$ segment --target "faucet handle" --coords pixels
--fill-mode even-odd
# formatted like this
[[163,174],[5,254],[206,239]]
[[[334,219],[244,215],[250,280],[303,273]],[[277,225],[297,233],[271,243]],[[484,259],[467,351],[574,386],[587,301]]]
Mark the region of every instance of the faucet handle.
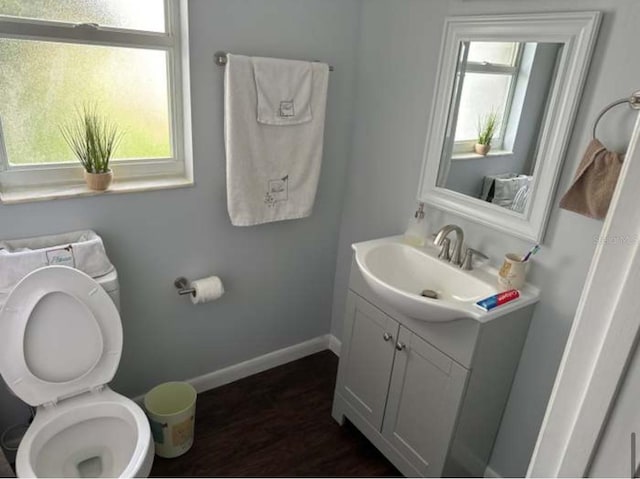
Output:
[[442,259],[446,261],[450,261],[451,259],[450,252],[450,248],[451,242],[448,238],[444,238],[441,243],[441,250],[438,256],[438,258]]
[[464,270],[470,271],[473,269],[473,265],[472,261],[474,256],[483,259],[489,259],[489,257],[483,253],[479,251],[472,248],[467,248],[463,259],[459,267]]

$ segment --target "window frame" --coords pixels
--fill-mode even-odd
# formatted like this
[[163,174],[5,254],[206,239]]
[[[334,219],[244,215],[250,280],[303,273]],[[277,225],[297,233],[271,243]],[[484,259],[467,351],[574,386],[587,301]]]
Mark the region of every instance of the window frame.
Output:
[[[0,15],[0,38],[5,38],[75,44],[147,49],[165,51],[167,55],[167,95],[170,123],[169,128],[172,156],[165,158],[152,158],[112,160],[111,168],[117,181],[131,183],[122,190],[156,189],[153,184],[156,179],[160,188],[171,187],[173,179],[177,186],[193,184],[188,51],[187,2],[183,0],[164,0],[165,18],[165,32],[154,32],[88,24],[26,18]],[[0,118],[0,199],[4,202],[11,202],[11,192],[16,191],[33,190],[37,199],[39,187],[55,194],[56,187],[63,188],[83,184],[83,170],[79,163],[73,162],[38,164],[10,164],[6,150],[2,125]],[[133,182],[140,182],[142,187],[136,187]],[[86,194],[86,190],[78,193]]]
[[[504,149],[504,138],[507,127],[508,121],[504,122],[504,118],[509,118],[513,104],[513,100],[517,84],[518,76],[520,72],[522,59],[524,51],[524,42],[517,42],[518,44],[515,51],[512,65],[501,64],[486,62],[476,62],[466,61],[465,66],[464,74],[470,73],[503,75],[510,76],[511,79],[503,116],[498,133],[494,138],[494,151]],[[454,137],[452,153],[458,155],[472,152],[477,139],[455,141]],[[464,87],[464,80],[460,86],[460,93]]]

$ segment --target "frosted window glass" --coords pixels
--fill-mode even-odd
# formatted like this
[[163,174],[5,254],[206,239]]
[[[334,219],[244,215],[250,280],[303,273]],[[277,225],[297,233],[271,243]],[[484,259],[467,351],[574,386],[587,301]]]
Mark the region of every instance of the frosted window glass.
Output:
[[482,63],[485,62],[495,64],[513,66],[515,63],[518,43],[508,42],[471,42],[469,47],[468,62]]
[[43,163],[76,161],[59,131],[59,125],[74,117],[77,108],[86,103],[95,104],[100,112],[105,114],[126,132],[117,153],[116,158],[164,158],[172,156],[170,130],[167,67],[167,54],[163,51],[6,39],[0,39],[0,114],[9,162],[13,164]]
[[492,112],[496,112],[501,120],[504,116],[512,79],[511,75],[476,73],[466,73],[464,80],[455,135],[455,141],[466,141],[478,139],[478,120]]
[[163,0],[0,0],[0,15],[6,15],[38,19],[60,21],[74,23],[95,23],[104,26],[159,32],[165,32],[165,16]]

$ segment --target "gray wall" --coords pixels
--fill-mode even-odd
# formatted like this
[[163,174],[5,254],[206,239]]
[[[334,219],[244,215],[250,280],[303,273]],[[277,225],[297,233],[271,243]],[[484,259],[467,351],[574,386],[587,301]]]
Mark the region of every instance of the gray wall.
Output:
[[[124,353],[113,387],[127,395],[138,395],[161,381],[193,377],[327,333],[329,329],[337,241],[346,170],[350,149],[359,0],[219,0],[190,2],[191,66],[196,187],[186,189],[86,198],[0,207],[0,238],[14,238],[92,228],[104,237],[108,253],[121,274]],[[225,161],[223,142],[223,69],[214,65],[212,56],[217,49],[246,54],[325,60],[336,67],[330,81],[323,166],[314,213],[306,219],[246,228],[231,227],[226,208]],[[216,303],[193,306],[187,298],[177,296],[172,283],[177,275],[195,278],[218,273],[224,280],[228,293]],[[0,384],[0,430],[17,419],[14,410],[25,411]]]
[[[630,46],[637,38],[637,25],[640,20],[640,3],[634,0],[523,0],[516,2],[504,0],[451,0],[447,2],[422,0],[366,0],[362,5],[358,57],[357,86],[354,138],[340,237],[335,286],[332,332],[340,336],[351,252],[350,243],[400,233],[407,227],[407,219],[414,209],[425,136],[431,106],[444,16],[458,14],[583,10],[601,10],[606,13],[559,185],[559,193],[566,190],[589,139],[591,123],[602,106],[639,88],[640,67]],[[491,467],[503,476],[523,476],[526,470],[602,223],[556,208],[559,198],[557,194],[542,251],[535,258],[530,280],[542,288],[541,300],[537,307],[491,461]],[[450,215],[429,210],[427,215],[433,230],[449,222],[459,223],[464,229],[470,245],[490,254],[496,264],[505,252],[526,250],[530,245]],[[632,130],[634,114],[622,108],[606,116],[599,131],[604,141],[612,148],[626,144]]]

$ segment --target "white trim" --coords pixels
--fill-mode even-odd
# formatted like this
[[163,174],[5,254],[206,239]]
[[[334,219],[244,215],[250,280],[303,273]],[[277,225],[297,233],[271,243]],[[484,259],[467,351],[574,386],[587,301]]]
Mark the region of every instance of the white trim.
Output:
[[[98,45],[156,49],[164,49],[171,48],[173,44],[172,31],[165,32],[150,32],[139,30],[101,26],[94,28],[89,26],[81,27],[74,23],[36,19],[24,17],[13,17],[0,15],[0,37],[9,38],[31,40],[52,41],[66,43]],[[165,12],[168,16],[171,7]]]
[[337,337],[332,334],[328,334],[330,335],[327,335],[328,339],[328,349],[332,351],[336,356],[340,357],[341,347],[342,346],[341,342]]
[[[334,336],[327,334],[281,349],[199,376],[185,380],[190,384],[200,393],[207,391],[285,364],[328,349],[339,342]],[[138,403],[142,403],[144,393],[132,399]]]
[[[553,201],[555,188],[564,157],[596,38],[601,16],[601,12],[568,12],[566,13],[450,17],[445,22],[437,79],[434,92],[434,105],[431,111],[429,132],[427,136],[418,196],[423,201],[435,207],[520,238],[538,242],[542,240]],[[440,165],[447,125],[442,119],[447,118],[456,69],[458,46],[462,41],[493,41],[491,40],[560,43],[564,44],[558,66],[558,75],[548,103],[547,118],[552,118],[554,122],[546,122],[542,131],[535,169],[531,195],[532,199],[524,215],[438,186],[440,179],[448,174],[448,161]]]
[[149,177],[126,180],[115,180],[106,191],[100,191],[90,190],[84,182],[60,184],[52,186],[35,186],[27,188],[18,188],[0,193],[0,201],[5,205],[80,197],[106,195],[181,188],[194,186],[193,180],[179,176],[174,177],[168,176],[166,177]]
[[[170,179],[172,183],[193,183],[193,170],[188,41],[188,6],[186,0],[166,1],[165,5],[166,33],[150,32],[104,27],[77,28],[76,24],[23,18],[0,16],[0,38],[12,38],[73,43],[78,45],[95,44],[165,51],[167,60],[167,96],[170,133],[171,154],[169,158],[114,159],[110,165],[116,178],[127,181],[137,180],[136,192],[146,183],[152,183],[157,187],[160,183],[155,178]],[[40,164],[11,164],[7,158],[4,138],[0,130],[0,201],[11,203],[16,196],[22,201],[30,200],[24,190],[32,190],[36,200],[46,199],[49,194],[55,197],[69,197],[72,190],[80,190],[79,196],[84,196],[82,171],[77,162]],[[41,189],[47,191],[47,195],[40,194]]]
[[597,448],[599,436],[606,424],[608,414],[625,373],[626,366],[635,349],[635,341],[640,329],[640,210],[637,205],[637,192],[640,187],[640,117],[636,125],[609,210],[578,307],[527,475],[537,477],[583,477],[587,474],[591,459]]
[[[2,172],[0,197],[17,189],[43,186],[54,187],[58,185],[67,185],[71,182],[78,184],[83,184],[83,167],[76,161],[71,162],[33,165],[18,165],[12,166]],[[128,160],[112,161],[110,165],[115,177],[122,179],[146,178],[156,176],[184,176],[184,163],[180,160],[169,159],[157,160]]]

